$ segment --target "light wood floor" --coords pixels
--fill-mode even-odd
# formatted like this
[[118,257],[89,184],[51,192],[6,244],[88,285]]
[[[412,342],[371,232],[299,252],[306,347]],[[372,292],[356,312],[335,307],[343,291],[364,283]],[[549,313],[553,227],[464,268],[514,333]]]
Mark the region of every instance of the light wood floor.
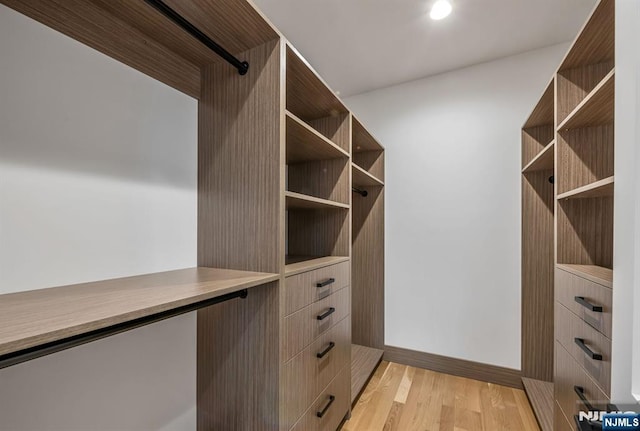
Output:
[[351,419],[344,424],[342,431],[502,431],[539,431],[538,426],[524,391],[502,386],[382,361],[353,410]]

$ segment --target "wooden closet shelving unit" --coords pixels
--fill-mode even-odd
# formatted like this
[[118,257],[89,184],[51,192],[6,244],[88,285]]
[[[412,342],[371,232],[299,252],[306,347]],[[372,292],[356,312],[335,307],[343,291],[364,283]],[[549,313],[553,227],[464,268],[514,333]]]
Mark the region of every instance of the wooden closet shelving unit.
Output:
[[[614,278],[613,267],[613,233],[615,78],[615,0],[600,0],[563,61],[523,130],[523,266],[522,291],[523,383],[543,431],[578,429],[577,412],[588,408],[582,397],[596,407],[605,409],[610,396],[612,291]],[[545,126],[529,123],[545,111]],[[554,187],[547,181],[553,175]]]
[[[100,337],[197,309],[197,426],[199,430],[334,431],[349,412],[352,400],[372,373],[382,354],[384,306],[383,150],[306,61],[248,0],[166,0],[160,8],[157,1],[112,2],[97,0],[70,3],[34,0],[0,0],[3,4],[128,65],[198,100],[198,268],[0,296],[0,360],[26,348],[52,354],[49,343],[58,342],[65,349],[70,336]],[[195,37],[192,31],[161,11],[167,6],[234,57],[227,62]],[[353,183],[369,192],[368,197],[352,196]],[[352,339],[362,345],[352,348]]]

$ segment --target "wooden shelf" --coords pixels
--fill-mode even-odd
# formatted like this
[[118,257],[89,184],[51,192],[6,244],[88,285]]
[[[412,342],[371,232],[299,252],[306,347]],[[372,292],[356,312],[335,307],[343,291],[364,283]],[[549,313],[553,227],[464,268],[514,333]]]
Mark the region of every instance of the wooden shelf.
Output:
[[570,129],[589,127],[612,123],[614,118],[615,74],[615,70],[611,70],[602,80],[585,98],[565,119],[558,127],[558,131],[564,131]]
[[307,121],[349,113],[347,108],[300,54],[291,46],[287,43],[286,66],[286,92],[287,96],[286,107],[291,112]]
[[352,344],[351,353],[351,397],[352,404],[355,402],[367,383],[382,359],[384,351],[377,349],[354,344]]
[[354,153],[370,151],[384,151],[384,147],[380,144],[362,124],[358,119],[353,116],[352,123],[353,141],[353,145],[352,143]]
[[538,103],[534,108],[523,127],[523,129],[548,125],[553,125],[554,121],[554,105],[555,101],[554,94],[554,80],[553,78],[546,88]]
[[326,256],[322,257],[314,256],[292,256],[288,255],[285,259],[286,266],[285,267],[285,276],[289,276],[332,265],[350,260],[349,256]]
[[326,160],[342,158],[349,158],[349,154],[330,140],[293,114],[287,111],[286,114],[286,160],[288,164],[319,160]]
[[354,163],[352,163],[353,186],[358,187],[380,186],[384,186],[384,182],[380,180],[365,170]]
[[555,140],[549,144],[537,155],[526,165],[522,171],[524,173],[541,171],[546,170],[550,170],[554,168],[554,164],[555,156],[554,152],[555,146]]
[[538,422],[542,431],[553,431],[554,415],[554,383],[523,377],[522,380],[524,388]]
[[345,204],[315,197],[289,191],[286,191],[285,195],[286,199],[286,208],[289,209],[348,209],[350,208],[349,204]]
[[574,199],[579,199],[600,197],[613,196],[614,188],[614,177],[612,176],[595,182],[558,195],[557,200]]
[[199,267],[109,280],[0,295],[0,356],[98,330],[200,302],[280,279],[278,274],[273,274]]
[[612,288],[613,280],[613,271],[612,269],[594,265],[561,264],[556,264],[557,268],[602,285],[609,288]]

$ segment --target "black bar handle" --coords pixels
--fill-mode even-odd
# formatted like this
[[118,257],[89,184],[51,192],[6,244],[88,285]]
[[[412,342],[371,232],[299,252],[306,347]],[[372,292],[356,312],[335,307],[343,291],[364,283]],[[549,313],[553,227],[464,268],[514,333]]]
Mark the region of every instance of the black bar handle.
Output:
[[335,400],[335,396],[331,395],[330,395],[328,399],[328,403],[319,411],[315,413],[318,418],[322,418],[328,410]]
[[367,197],[368,195],[368,191],[359,189],[355,187],[352,187],[352,191],[356,193],[361,195],[363,197]]
[[583,297],[579,296],[575,296],[575,302],[594,312],[603,312],[603,307],[601,306],[595,305],[589,302]]
[[249,65],[246,61],[242,61],[238,59],[225,49],[206,35],[200,30],[161,0],[145,0],[149,5],[153,7],[188,33],[237,69],[240,75],[245,75],[249,69]]
[[603,358],[601,354],[593,352],[587,345],[586,347],[585,341],[584,339],[575,337],[574,341],[589,357],[594,360],[602,361]]
[[596,410],[594,407],[586,397],[584,393],[584,388],[576,385],[575,387],[574,385],[574,390],[577,395],[586,408],[591,411],[595,411]]
[[320,359],[322,358],[326,355],[335,347],[335,343],[334,342],[330,342],[327,348],[321,352],[317,353],[316,357]]
[[316,287],[318,288],[325,287],[335,282],[335,278],[330,278],[326,280],[321,282],[316,283]]
[[321,321],[322,320],[323,320],[335,312],[337,310],[333,307],[330,307],[328,310],[321,314],[317,316],[317,320]]

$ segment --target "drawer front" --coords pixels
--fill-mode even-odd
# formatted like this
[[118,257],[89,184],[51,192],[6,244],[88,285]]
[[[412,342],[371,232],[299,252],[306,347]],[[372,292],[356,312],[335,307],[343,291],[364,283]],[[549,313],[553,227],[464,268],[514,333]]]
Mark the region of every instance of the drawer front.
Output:
[[583,393],[587,400],[597,409],[603,408],[608,402],[608,398],[591,378],[563,347],[559,342],[556,342],[556,370],[554,382],[554,390],[556,400],[565,414],[567,418],[573,418],[580,410],[587,411],[586,407],[579,397],[575,390],[575,386],[583,389]]
[[[603,335],[574,314],[561,304],[556,303],[555,317],[556,315],[555,328],[556,338],[574,358],[598,384],[605,394],[610,394],[611,371],[611,341]],[[580,339],[584,341],[584,347],[594,353],[600,355],[601,360],[594,358],[576,343],[576,338]]]
[[349,368],[345,367],[321,393],[314,401],[311,406],[305,413],[303,417],[293,426],[292,431],[336,431],[342,420],[348,414],[350,403],[350,381]]
[[[575,431],[575,427],[569,421],[560,407],[556,401],[554,404],[554,431]],[[570,419],[573,420],[573,418]]]
[[[351,332],[350,317],[348,316],[332,328],[323,334],[315,341],[284,365],[283,376],[283,419],[286,430],[294,425],[320,393],[333,379],[341,369],[350,364],[351,348]],[[323,355],[320,359],[317,355]],[[332,342],[334,347],[330,348]]]
[[324,298],[330,295],[334,292],[350,285],[350,261],[299,274],[286,278],[285,283],[285,316],[293,313],[314,302]]
[[[569,273],[560,269],[556,269],[555,293],[557,301],[561,303],[570,310],[581,318],[590,325],[611,339],[612,314],[612,293],[611,289]],[[587,304],[581,304],[576,301],[576,297],[584,298],[586,302],[596,306],[603,307],[601,312],[591,311]]]
[[297,354],[324,333],[346,317],[350,312],[350,287],[347,286],[325,298],[309,305],[285,318],[284,329],[285,336],[284,341],[284,362],[286,362]]

